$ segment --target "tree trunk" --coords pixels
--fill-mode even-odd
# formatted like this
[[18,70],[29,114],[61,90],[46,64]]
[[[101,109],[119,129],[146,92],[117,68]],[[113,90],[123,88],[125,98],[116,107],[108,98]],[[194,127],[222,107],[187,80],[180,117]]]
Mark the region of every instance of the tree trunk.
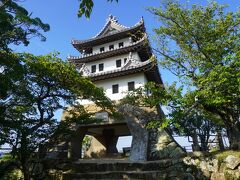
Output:
[[22,168],[22,172],[24,176],[24,180],[30,180],[30,172],[28,160],[29,160],[30,156],[31,153],[27,147],[28,144],[27,137],[26,133],[23,130],[21,138],[21,147],[20,147],[18,156],[21,163]]
[[217,130],[217,134],[216,137],[218,149],[222,151],[223,149],[224,151],[224,143],[223,142],[221,130]]
[[208,138],[204,135],[199,135],[201,143],[201,151],[208,151]]
[[235,150],[240,150],[240,127],[239,127],[240,125],[234,125],[236,126],[228,127],[227,131],[229,140],[230,148],[230,149]]
[[24,176],[24,180],[30,180],[30,173],[27,165],[26,164],[22,164],[22,172]]
[[193,133],[191,136],[193,141],[192,148],[193,151],[200,151],[201,148],[200,147],[198,141],[198,137],[195,129]]

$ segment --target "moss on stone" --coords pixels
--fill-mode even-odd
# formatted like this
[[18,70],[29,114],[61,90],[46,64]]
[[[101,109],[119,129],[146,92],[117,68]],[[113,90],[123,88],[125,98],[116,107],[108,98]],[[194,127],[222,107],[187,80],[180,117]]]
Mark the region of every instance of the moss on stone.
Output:
[[227,150],[225,151],[218,151],[210,153],[211,156],[217,159],[218,159],[218,160],[220,163],[224,161],[225,160],[227,156],[232,155],[236,157],[240,158],[240,151]]

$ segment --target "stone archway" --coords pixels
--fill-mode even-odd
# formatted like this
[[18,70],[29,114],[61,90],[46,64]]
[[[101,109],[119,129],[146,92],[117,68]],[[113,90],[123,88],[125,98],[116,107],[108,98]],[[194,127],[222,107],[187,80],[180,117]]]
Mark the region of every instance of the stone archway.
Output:
[[[129,160],[137,162],[140,161],[155,160],[173,158],[177,158],[185,154],[185,152],[165,129],[158,128],[150,129],[146,129],[147,125],[151,120],[155,119],[160,119],[160,116],[157,112],[155,108],[142,108],[126,104],[121,106],[117,109],[123,116],[125,127],[127,126],[129,131],[132,136],[132,141],[130,153]],[[116,134],[116,127],[119,127],[119,125],[106,124],[104,127],[96,126],[95,129],[101,129],[100,134],[95,134],[94,136],[96,140],[102,147],[102,151],[98,154],[94,153],[97,152],[93,150],[89,153],[95,154],[99,158],[103,157],[107,154],[113,154],[118,152],[116,146],[119,135]],[[71,137],[71,151],[71,159],[77,159],[81,158],[82,150],[82,142],[84,137],[89,131],[90,127],[85,126],[83,127],[79,127],[75,135]],[[97,144],[94,145],[97,146]]]

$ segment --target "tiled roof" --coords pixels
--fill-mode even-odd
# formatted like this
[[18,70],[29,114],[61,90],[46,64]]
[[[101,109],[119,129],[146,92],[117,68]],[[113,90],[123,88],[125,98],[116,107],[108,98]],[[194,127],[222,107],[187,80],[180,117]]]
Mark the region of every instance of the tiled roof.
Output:
[[[111,50],[107,50],[103,52],[99,52],[92,54],[87,54],[79,56],[68,56],[67,58],[69,61],[75,63],[73,64],[80,63],[89,62],[113,56],[120,54],[122,54],[127,53],[131,51],[135,51],[142,47],[146,44],[149,46],[148,41],[146,35],[143,38],[127,46],[122,47],[113,49]],[[149,51],[151,51],[150,49]]]
[[[73,40],[70,42],[74,45],[82,44],[94,41],[100,39],[114,35],[119,33],[126,32],[127,32],[131,30],[139,27],[145,24],[144,23],[143,18],[142,17],[141,20],[133,26],[131,27],[126,27],[116,22],[111,19],[110,19],[98,34],[92,38],[85,40]],[[111,23],[116,24],[116,25],[122,27],[121,29],[120,27],[118,31],[108,32],[110,33],[103,34],[104,31]]]

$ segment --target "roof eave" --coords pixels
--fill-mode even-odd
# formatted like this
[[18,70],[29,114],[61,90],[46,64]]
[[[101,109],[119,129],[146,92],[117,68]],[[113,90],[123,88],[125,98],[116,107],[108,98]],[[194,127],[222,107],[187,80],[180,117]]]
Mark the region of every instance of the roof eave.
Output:
[[145,31],[145,27],[143,21],[141,21],[143,22],[138,24],[138,25],[125,30],[111,34],[105,36],[101,36],[93,38],[86,40],[72,40],[71,43],[74,47],[75,48],[81,52],[82,52],[82,50],[88,47],[90,47],[96,45],[103,44],[104,41],[108,42],[109,39],[113,38],[115,39],[116,37],[122,39],[120,38],[129,37],[131,32],[134,33],[134,31],[141,30],[143,34]]

